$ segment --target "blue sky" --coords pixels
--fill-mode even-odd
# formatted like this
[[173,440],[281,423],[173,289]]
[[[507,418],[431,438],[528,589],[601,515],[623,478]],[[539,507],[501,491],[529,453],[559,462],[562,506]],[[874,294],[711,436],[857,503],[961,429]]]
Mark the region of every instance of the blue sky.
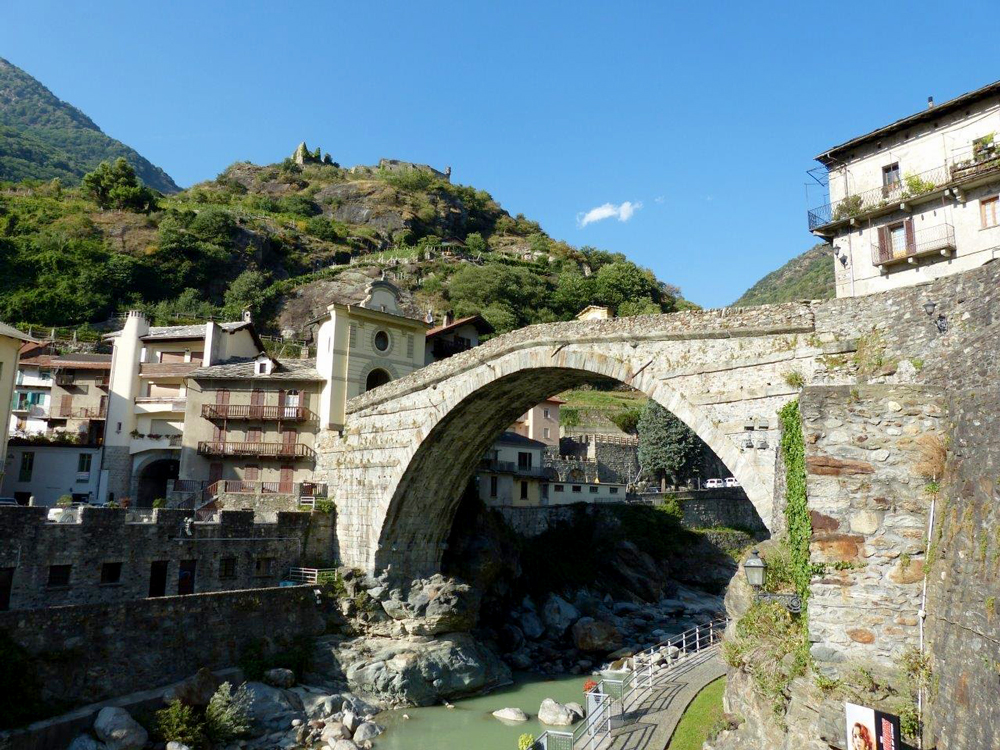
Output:
[[453,167],[453,180],[488,190],[512,214],[523,212],[556,238],[624,253],[705,306],[728,305],[758,278],[814,244],[806,229],[806,206],[823,202],[818,192],[805,196],[806,171],[822,149],[922,108],[930,94],[940,101],[1000,78],[994,3],[929,3],[777,3],[416,2],[51,2],[47,0],[0,0],[0,54],[85,112],[108,133],[135,148],[185,186],[214,176],[233,161],[278,162],[304,139],[346,165],[396,158]]

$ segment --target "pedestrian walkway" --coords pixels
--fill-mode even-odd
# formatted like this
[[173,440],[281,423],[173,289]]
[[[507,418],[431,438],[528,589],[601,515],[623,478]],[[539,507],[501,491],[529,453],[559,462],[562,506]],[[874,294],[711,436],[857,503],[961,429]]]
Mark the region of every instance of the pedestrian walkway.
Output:
[[608,750],[664,750],[684,712],[698,693],[706,686],[726,673],[726,666],[719,653],[720,648],[716,645],[691,655],[654,677],[652,686],[641,691],[622,717],[622,725],[613,730],[610,743],[601,745]]

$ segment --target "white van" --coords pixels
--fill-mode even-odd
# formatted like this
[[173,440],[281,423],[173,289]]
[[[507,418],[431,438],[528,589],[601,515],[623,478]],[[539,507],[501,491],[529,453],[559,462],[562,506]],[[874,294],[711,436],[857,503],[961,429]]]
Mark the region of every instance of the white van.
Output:
[[729,477],[724,480],[724,484],[726,488],[733,487],[740,487],[739,481],[734,477]]
[[705,489],[719,488],[723,488],[725,485],[723,480],[719,478],[710,478],[705,481],[704,486]]

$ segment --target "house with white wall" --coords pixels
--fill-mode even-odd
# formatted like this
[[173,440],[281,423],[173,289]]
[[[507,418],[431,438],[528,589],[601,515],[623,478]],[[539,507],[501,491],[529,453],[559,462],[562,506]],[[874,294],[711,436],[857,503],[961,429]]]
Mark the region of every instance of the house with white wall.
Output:
[[35,444],[17,437],[11,439],[7,449],[7,470],[0,485],[0,496],[14,498],[20,505],[28,505],[30,500],[36,506],[55,506],[61,497],[70,496],[75,503],[102,504],[106,499],[106,494],[101,484],[101,447],[94,445],[50,444]]
[[511,426],[510,431],[523,436],[543,443],[548,446],[554,446],[558,447],[560,435],[560,407],[567,402],[557,396],[553,396],[535,405],[524,414]]
[[50,429],[48,419],[50,412],[52,384],[52,376],[50,364],[53,354],[53,347],[49,344],[24,343],[21,347],[9,422],[8,431],[11,436],[22,436],[44,434]]
[[859,296],[924,282],[977,267],[1000,256],[1000,82],[996,82],[938,105],[929,99],[927,108],[833,147],[815,157],[825,169],[819,180],[828,188],[828,201],[808,212],[809,230],[831,244],[838,297]]
[[[34,343],[33,339],[12,326],[0,322],[0,425],[9,425],[11,418],[11,408],[13,400],[21,347],[26,343]],[[8,436],[8,430],[0,428],[0,480],[4,476],[6,464]]]
[[455,319],[450,311],[445,313],[441,324],[426,331],[425,364],[433,363],[478,346],[481,342],[482,337],[493,333],[495,329],[481,314]]

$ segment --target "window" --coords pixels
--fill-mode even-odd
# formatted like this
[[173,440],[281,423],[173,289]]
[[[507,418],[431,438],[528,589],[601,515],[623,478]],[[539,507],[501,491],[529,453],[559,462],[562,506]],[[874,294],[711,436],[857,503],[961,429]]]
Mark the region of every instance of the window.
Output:
[[543,437],[547,439],[550,438],[550,428],[545,427],[547,428],[543,428]]
[[528,482],[524,481],[520,481],[520,499],[524,500],[528,500]]
[[267,362],[258,362],[257,367],[257,374],[267,374]]
[[573,485],[572,488],[572,492],[575,493],[581,493],[582,491],[582,487],[578,485]]
[[272,569],[274,561],[274,558],[266,557],[268,558],[256,558],[254,566],[254,576],[268,576],[272,575]]
[[498,477],[494,476],[490,476],[490,497],[495,499],[498,495]]
[[381,352],[385,352],[388,350],[390,343],[389,335],[386,331],[380,330],[375,335],[373,340],[375,349]]
[[[89,453],[80,453],[78,457],[78,466],[77,471],[78,475],[87,475],[87,477],[83,477],[84,480],[90,476],[93,455]],[[78,476],[78,480],[80,480],[81,476]]]
[[121,562],[107,562],[102,564],[100,584],[120,584],[122,564]]
[[888,187],[894,187],[900,183],[900,171],[898,162],[885,166],[882,170],[883,186]]
[[609,490],[610,494],[614,495],[618,494],[618,488],[616,487],[610,487]]
[[554,484],[554,491],[560,493],[564,492],[564,485],[560,484],[556,484],[555,486]]
[[187,595],[195,593],[195,581],[197,560],[191,559],[180,561],[178,570],[177,595]]
[[596,486],[590,486],[589,489],[590,494],[594,494],[598,493],[599,488]]
[[550,411],[548,408],[544,408],[543,411],[543,417],[546,419],[550,419]]
[[900,223],[889,227],[889,231],[891,254],[893,258],[905,257],[907,253],[906,250],[906,237],[904,224]]
[[986,199],[982,199],[980,202],[982,225],[984,229],[998,226],[998,205],[1000,205],[1000,198],[996,196]]
[[530,470],[532,467],[532,454],[529,452],[518,452],[518,468],[521,470]]
[[226,557],[220,559],[219,566],[219,579],[231,579],[236,577],[236,567],[237,559],[234,557]]
[[69,585],[72,565],[50,565],[49,570],[47,584],[48,587],[65,587]]
[[19,471],[18,481],[23,482],[30,481],[33,473],[34,457],[35,456],[34,452],[24,452],[21,456],[21,461]]

